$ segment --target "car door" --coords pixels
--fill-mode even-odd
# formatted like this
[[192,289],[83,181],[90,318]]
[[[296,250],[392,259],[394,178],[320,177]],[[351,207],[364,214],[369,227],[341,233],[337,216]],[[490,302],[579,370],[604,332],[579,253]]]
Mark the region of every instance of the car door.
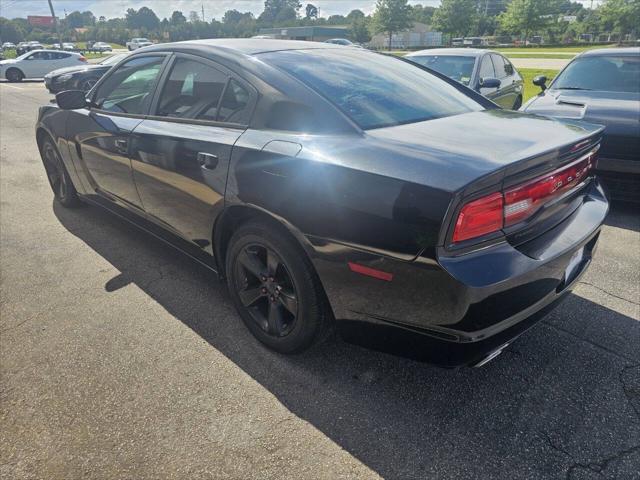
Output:
[[514,71],[512,66],[504,57],[498,54],[491,53],[491,57],[494,65],[496,76],[501,82],[495,101],[503,107],[511,110],[514,106],[519,93],[518,86],[514,77]]
[[70,111],[67,123],[67,132],[72,144],[71,153],[89,192],[100,198],[104,198],[127,206],[142,208],[141,202],[133,182],[129,152],[130,133],[142,120],[148,111],[157,81],[168,55],[158,54],[150,54],[135,57],[120,65],[106,76],[94,89],[91,100],[94,105],[89,108]]
[[35,51],[22,61],[20,67],[27,78],[38,78],[42,77],[51,70],[46,70],[54,64],[54,59],[51,58],[50,52],[44,51]]
[[174,57],[171,67],[167,69],[152,108],[152,114],[136,127],[132,136],[132,164],[136,185],[147,214],[188,240],[203,248],[210,247],[214,219],[223,206],[227,174],[233,145],[246,129],[255,102],[256,92],[248,83],[236,77],[223,67],[200,57],[179,54]]

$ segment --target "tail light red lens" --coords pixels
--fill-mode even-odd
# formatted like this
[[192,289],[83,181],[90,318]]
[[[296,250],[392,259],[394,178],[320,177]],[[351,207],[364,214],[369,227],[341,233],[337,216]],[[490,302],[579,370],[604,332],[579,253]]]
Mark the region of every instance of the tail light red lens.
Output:
[[504,227],[516,224],[532,216],[543,205],[582,182],[591,170],[595,168],[597,148],[590,152],[573,163],[551,173],[511,188],[503,192],[497,192],[470,202],[463,206],[458,216],[455,226],[452,239],[455,243],[483,236],[500,230]]
[[80,56],[79,59],[79,61],[87,63],[87,61],[86,57],[82,56]]
[[549,174],[505,191],[504,193],[505,205],[504,210],[505,226],[513,225],[531,216],[544,204],[580,183],[588,174],[593,167],[595,160],[595,152],[591,152],[587,157],[579,160],[568,166]]
[[497,192],[466,204],[459,213],[453,235],[453,242],[459,242],[491,233],[499,230],[503,228],[503,210],[504,202],[502,193]]

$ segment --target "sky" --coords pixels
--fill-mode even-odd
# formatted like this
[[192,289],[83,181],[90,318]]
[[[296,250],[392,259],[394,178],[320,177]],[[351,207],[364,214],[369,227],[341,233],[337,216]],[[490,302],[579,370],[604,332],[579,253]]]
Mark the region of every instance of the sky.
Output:
[[[117,17],[123,17],[128,8],[138,8],[145,6],[151,7],[160,18],[169,17],[174,10],[180,10],[187,16],[190,11],[201,12],[204,4],[205,16],[209,21],[212,17],[220,20],[226,10],[234,9],[244,12],[249,11],[258,16],[263,10],[264,0],[90,0],[53,0],[56,16],[63,17],[65,12],[91,10],[97,18],[103,15],[108,18]],[[366,14],[372,13],[375,7],[375,0],[300,0],[304,7],[308,3],[312,3],[319,8],[321,18],[336,14],[345,15],[354,9],[360,9]],[[50,15],[48,4],[47,0],[0,0],[0,15],[7,18],[24,17],[31,15]],[[438,6],[441,0],[409,0],[409,4],[419,4],[433,6]],[[591,0],[580,0],[584,5],[589,6]],[[601,1],[595,0],[594,5]]]

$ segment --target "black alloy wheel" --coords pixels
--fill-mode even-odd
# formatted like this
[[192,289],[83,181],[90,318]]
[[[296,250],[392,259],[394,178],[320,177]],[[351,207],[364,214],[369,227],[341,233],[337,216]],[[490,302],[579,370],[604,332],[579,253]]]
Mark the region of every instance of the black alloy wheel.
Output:
[[78,206],[79,200],[75,188],[55,147],[50,139],[46,139],[43,143],[42,148],[42,156],[45,169],[49,183],[54,193],[55,197],[63,206],[68,207]]
[[239,254],[236,260],[234,277],[236,290],[243,307],[247,309],[254,321],[267,335],[275,337],[283,337],[291,331],[295,323],[298,310],[298,302],[295,288],[291,275],[276,252],[263,244],[256,243],[245,246]]
[[226,263],[227,284],[234,304],[246,326],[257,339],[271,348],[282,353],[294,353],[304,350],[320,338],[326,327],[330,313],[322,287],[310,261],[300,245],[279,227],[267,221],[245,223],[232,235],[227,252]]

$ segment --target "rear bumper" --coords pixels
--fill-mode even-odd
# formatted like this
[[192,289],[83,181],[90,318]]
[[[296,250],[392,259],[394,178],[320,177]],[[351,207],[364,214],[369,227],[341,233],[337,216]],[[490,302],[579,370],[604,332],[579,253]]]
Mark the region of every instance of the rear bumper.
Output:
[[[446,366],[473,364],[511,341],[536,323],[569,292],[589,265],[597,244],[601,226],[608,211],[608,202],[598,182],[592,182],[584,202],[568,219],[536,240],[534,245],[516,248],[505,242],[480,251],[456,257],[450,257],[434,252],[410,263],[362,252],[339,245],[317,244],[314,262],[337,319],[338,328],[345,340],[370,348]],[[355,262],[393,275],[392,281],[385,281],[351,272],[346,262]],[[565,273],[574,253],[584,251],[583,257],[567,279]]]

